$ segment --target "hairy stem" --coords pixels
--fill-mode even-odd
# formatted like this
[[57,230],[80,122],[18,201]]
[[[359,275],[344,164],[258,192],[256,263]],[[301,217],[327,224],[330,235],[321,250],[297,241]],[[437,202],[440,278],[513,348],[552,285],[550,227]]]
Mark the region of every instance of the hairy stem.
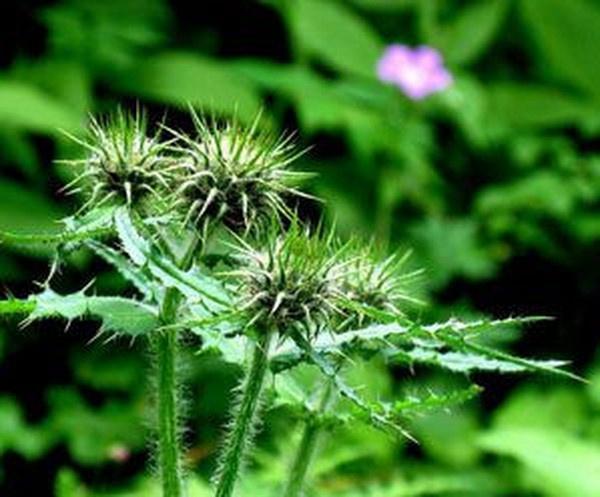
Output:
[[176,358],[177,354],[177,340],[176,331],[172,330],[160,334],[156,339],[157,383],[157,402],[158,460],[163,492],[163,497],[182,497],[185,491],[181,455],[181,446],[179,436],[179,405]]
[[[165,330],[157,335],[154,342],[157,379],[157,421],[158,443],[158,462],[163,493],[163,497],[183,497],[185,493],[185,487],[180,434],[181,408],[180,403],[177,365],[178,349],[178,338],[176,330]],[[161,324],[170,326],[176,322],[182,295],[175,288],[167,288],[161,307]],[[178,265],[181,269],[188,269],[192,262],[199,245],[199,239],[194,239],[187,248]]]
[[240,474],[243,462],[251,442],[265,376],[267,371],[269,350],[275,334],[274,330],[268,330],[254,346],[251,365],[242,385],[240,402],[235,413],[232,425],[220,463],[215,497],[231,497]]
[[[293,460],[288,477],[283,495],[285,497],[298,497],[302,495],[303,490],[310,465],[316,454],[320,437],[322,430],[322,426],[319,421],[311,418],[306,421],[304,427],[301,440]],[[330,403],[333,389],[331,381],[327,381],[322,394],[317,411],[317,417],[326,411]]]

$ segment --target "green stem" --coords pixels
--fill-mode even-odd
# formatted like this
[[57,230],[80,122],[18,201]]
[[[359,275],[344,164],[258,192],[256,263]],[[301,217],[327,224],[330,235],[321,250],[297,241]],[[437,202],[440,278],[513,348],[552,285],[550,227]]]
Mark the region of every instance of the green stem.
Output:
[[217,478],[217,489],[214,497],[231,497],[240,474],[243,462],[251,442],[265,376],[268,368],[268,358],[270,346],[276,333],[272,330],[268,330],[254,346],[252,361],[248,372],[243,382],[240,402],[235,413],[232,426],[221,458],[219,472]]
[[156,339],[156,348],[158,400],[158,460],[163,492],[163,497],[182,497],[185,493],[179,433],[179,405],[177,375],[177,341],[176,330],[162,332]]
[[[321,433],[323,429],[318,419],[311,418],[306,421],[299,446],[294,457],[283,495],[285,497],[298,497],[302,495],[303,490],[310,465],[316,454]],[[315,418],[326,411],[331,400],[333,390],[331,381],[327,381],[317,411]]]
[[[175,329],[167,329],[158,334],[155,338],[155,354],[157,378],[157,420],[158,442],[158,462],[163,493],[163,497],[182,497],[186,494],[185,487],[180,434],[181,410],[179,392],[177,360],[178,354],[178,335]],[[175,288],[167,288],[161,307],[161,322],[163,326],[175,324],[179,307],[181,302],[181,295]],[[188,269],[192,262],[200,241],[195,238],[189,245],[178,265],[181,269]]]

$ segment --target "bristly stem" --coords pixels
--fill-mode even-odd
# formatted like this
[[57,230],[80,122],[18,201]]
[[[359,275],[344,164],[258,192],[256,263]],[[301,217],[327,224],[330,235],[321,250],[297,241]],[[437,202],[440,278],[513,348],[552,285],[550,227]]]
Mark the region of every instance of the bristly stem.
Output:
[[162,332],[156,339],[157,383],[158,394],[157,399],[158,403],[157,407],[158,457],[163,493],[163,497],[183,497],[185,490],[181,456],[179,404],[177,374],[177,334],[175,330]]
[[270,346],[276,334],[275,330],[267,330],[260,338],[254,346],[250,368],[243,381],[241,388],[241,397],[235,413],[231,427],[222,456],[216,480],[216,490],[215,497],[232,497],[236,483],[241,473],[242,465],[252,441],[254,426],[256,422],[264,380],[268,367]]
[[[155,354],[157,381],[157,415],[158,463],[163,493],[163,497],[182,497],[186,494],[180,434],[181,410],[181,401],[179,394],[177,359],[178,355],[178,336],[176,330],[164,330],[155,337]],[[167,288],[161,307],[161,321],[163,325],[175,324],[177,318],[177,314],[181,300],[181,296],[175,288]],[[181,269],[188,269],[192,262],[199,246],[199,239],[195,238],[188,246],[178,265]]]
[[326,412],[331,401],[333,389],[331,381],[327,381],[314,418],[307,419],[305,423],[300,443],[294,457],[290,470],[283,495],[285,497],[300,497],[302,494],[309,468],[317,452],[319,441],[323,428],[318,418],[322,414]]

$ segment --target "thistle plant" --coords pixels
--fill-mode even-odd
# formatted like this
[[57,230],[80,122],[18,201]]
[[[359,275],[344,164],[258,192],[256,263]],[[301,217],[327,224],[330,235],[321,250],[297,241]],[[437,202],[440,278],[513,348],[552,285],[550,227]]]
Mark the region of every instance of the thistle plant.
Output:
[[[86,157],[69,162],[82,170],[67,189],[82,196],[84,206],[64,221],[61,233],[21,235],[0,232],[0,243],[54,245],[58,259],[82,246],[110,264],[130,283],[134,296],[95,295],[92,283],[80,291],[62,296],[51,289],[54,271],[37,294],[0,301],[0,315],[23,315],[25,324],[47,318],[99,320],[99,334],[108,340],[121,336],[148,341],[154,352],[155,396],[156,466],[164,497],[181,497],[186,494],[181,427],[183,419],[177,366],[181,335],[191,333],[201,337],[202,351],[217,351],[225,361],[236,363],[243,372],[235,397],[214,480],[216,497],[232,497],[251,451],[263,405],[287,403],[305,423],[303,437],[291,469],[284,495],[294,497],[301,493],[322,431],[350,421],[365,423],[394,437],[412,437],[404,424],[407,414],[445,407],[471,398],[478,388],[388,401],[368,401],[344,380],[344,369],[350,358],[380,355],[390,363],[412,367],[421,364],[462,374],[477,370],[504,372],[540,371],[573,378],[560,361],[537,361],[517,357],[485,345],[481,337],[505,326],[527,323],[541,318],[514,318],[465,322],[453,319],[441,323],[425,324],[410,320],[402,311],[402,302],[412,299],[403,286],[415,274],[401,275],[402,257],[378,258],[373,251],[354,243],[339,243],[333,231],[307,228],[294,213],[293,197],[310,196],[298,190],[297,183],[308,175],[289,169],[299,154],[288,135],[282,138],[263,130],[259,116],[247,127],[236,122],[222,123],[191,114],[196,130],[191,136],[165,127],[170,137],[149,133],[147,121],[138,113],[132,117],[120,112],[114,118],[91,120],[89,139],[76,139],[85,149]],[[278,385],[294,380],[290,372],[303,363],[319,372],[321,399],[315,404],[309,394],[285,402]],[[265,396],[266,377],[273,377],[273,395]],[[214,256],[223,262],[213,268],[202,263]],[[210,246],[225,247],[226,253],[210,254]],[[338,409],[330,408],[339,399]]]

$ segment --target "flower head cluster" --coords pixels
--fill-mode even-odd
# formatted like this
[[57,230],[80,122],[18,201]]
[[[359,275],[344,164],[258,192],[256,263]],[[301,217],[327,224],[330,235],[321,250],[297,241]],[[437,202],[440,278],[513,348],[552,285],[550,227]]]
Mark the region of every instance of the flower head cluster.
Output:
[[294,187],[309,174],[290,170],[288,165],[303,153],[294,146],[291,135],[279,136],[260,128],[260,113],[249,127],[235,121],[221,125],[211,122],[193,113],[197,136],[193,137],[177,134],[184,144],[180,149],[184,157],[181,181],[175,193],[176,204],[184,213],[185,223],[198,227],[203,232],[209,223],[220,222],[236,233],[245,233],[275,218],[291,217],[291,212],[286,202],[290,196],[309,196]]
[[72,192],[77,192],[83,189],[87,192],[87,201],[82,209],[97,207],[110,202],[135,207],[143,205],[156,207],[164,202],[165,194],[172,184],[177,166],[165,152],[167,144],[161,142],[158,135],[148,136],[147,129],[147,121],[144,115],[138,112],[134,115],[130,115],[120,111],[105,119],[92,119],[89,126],[90,140],[84,141],[73,138],[89,151],[87,158],[66,162],[85,166],[83,172],[72,182],[66,188]]
[[237,250],[241,264],[239,269],[229,273],[239,281],[240,308],[251,315],[250,324],[258,322],[267,327],[274,326],[283,334],[297,324],[309,331],[315,331],[329,324],[332,318],[341,314],[341,310],[337,305],[340,300],[340,288],[345,275],[339,254],[331,250],[330,238],[323,236],[321,232],[313,233],[293,222],[289,230],[276,236],[267,236],[265,248],[255,249],[241,240]]
[[413,49],[405,45],[393,44],[387,48],[377,64],[377,73],[380,80],[396,86],[401,89],[404,94],[413,100],[420,100],[430,95],[446,89],[453,81],[452,75],[444,66],[441,54],[433,48],[426,46],[419,46]]

